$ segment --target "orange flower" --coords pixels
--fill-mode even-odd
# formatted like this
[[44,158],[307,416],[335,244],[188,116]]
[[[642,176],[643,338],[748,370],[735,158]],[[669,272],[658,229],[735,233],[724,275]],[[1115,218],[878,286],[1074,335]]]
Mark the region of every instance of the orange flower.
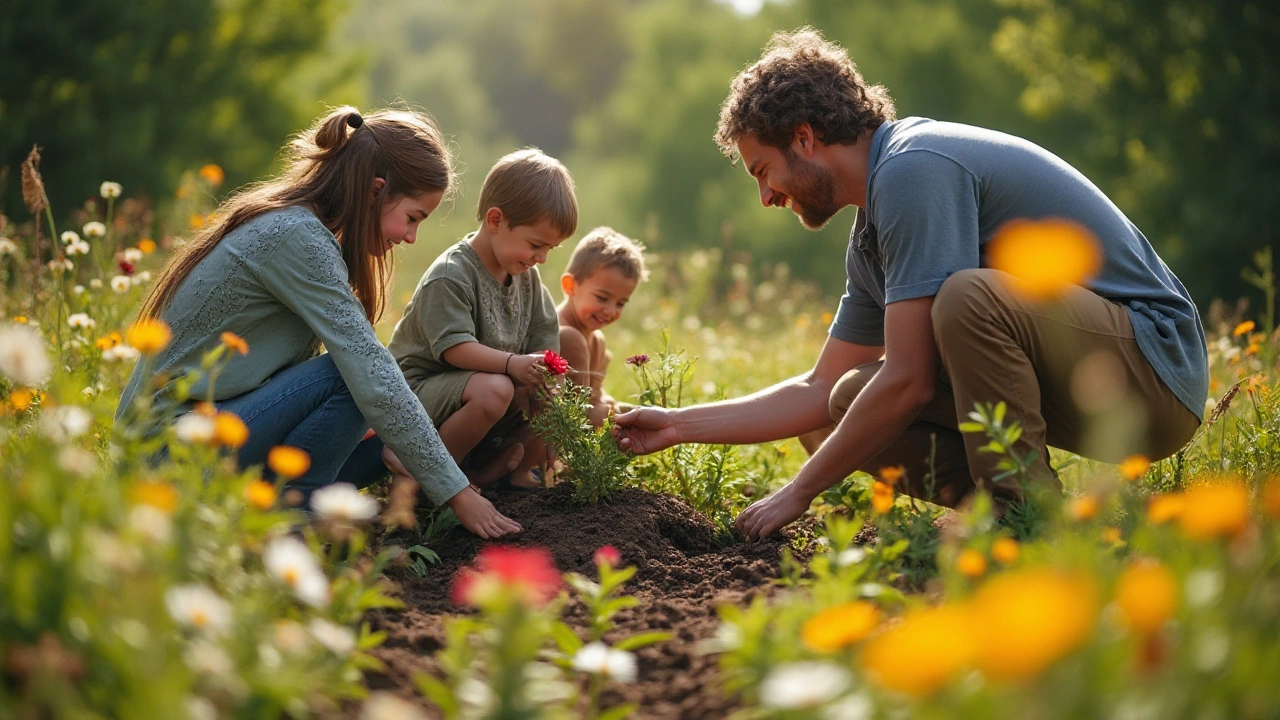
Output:
[[227,412],[218,412],[214,418],[215,425],[213,442],[217,445],[234,449],[238,449],[246,443],[249,437],[249,430],[240,417],[233,413]]
[[1181,530],[1190,537],[1201,540],[1235,536],[1245,529],[1249,521],[1249,493],[1244,484],[1235,479],[1209,484],[1197,485],[1186,491],[1184,507],[1179,517]]
[[1005,565],[1009,565],[1015,562],[1020,554],[1020,545],[1015,539],[1007,537],[1003,537],[998,539],[993,543],[991,553],[993,558]]
[[133,484],[130,490],[130,498],[134,504],[144,504],[155,508],[167,514],[172,512],[178,504],[178,493],[171,485],[162,482],[140,481]]
[[247,485],[244,491],[245,498],[252,507],[265,511],[271,509],[277,498],[276,486],[262,480],[254,480]]
[[146,319],[138,321],[126,331],[126,342],[141,353],[147,355],[153,355],[161,351],[168,346],[172,339],[172,333],[169,327],[163,320],[155,319]]
[[894,502],[894,491],[890,485],[879,481],[873,483],[871,503],[874,511],[878,514],[887,514],[893,506]]
[[1253,331],[1257,324],[1251,320],[1240,322],[1234,329],[1232,334],[1237,337],[1245,335]]
[[1109,526],[1102,530],[1101,537],[1104,543],[1113,545],[1121,541],[1123,535],[1119,527]]
[[976,661],[979,668],[991,679],[1017,681],[1034,678],[1055,662],[1084,643],[1092,632],[1098,615],[1096,587],[1088,576],[1055,568],[1041,567],[998,575],[987,581],[972,597],[973,626],[981,629]]
[[987,562],[983,554],[971,548],[966,548],[959,553],[956,560],[956,567],[959,572],[964,575],[971,578],[976,578],[985,574],[987,567]]
[[1138,560],[1130,564],[1121,576],[1117,585],[1115,602],[1123,622],[1130,630],[1139,635],[1147,635],[1156,631],[1173,617],[1177,604],[1177,585],[1173,574],[1159,562]]
[[95,342],[96,347],[100,350],[107,350],[117,346],[123,342],[123,337],[117,332],[112,332],[107,335],[99,338]]
[[205,224],[206,220],[205,216],[199,213],[192,213],[189,218],[189,226],[193,229],[199,229]]
[[1181,494],[1158,494],[1152,496],[1148,502],[1148,517],[1153,524],[1163,524],[1177,518],[1182,512],[1185,505],[1185,497]]
[[900,465],[898,466],[881,467],[880,472],[880,478],[886,483],[891,486],[895,485],[902,477],[905,471],[904,467]]
[[287,480],[296,478],[306,473],[310,467],[311,461],[309,455],[304,451],[298,448],[287,446],[274,446],[268,453],[267,465],[274,472]]
[[1272,518],[1280,520],[1280,476],[1276,476],[1269,479],[1262,488],[1261,498],[1263,510]]
[[1100,503],[1097,497],[1092,495],[1085,495],[1070,500],[1067,506],[1067,513],[1070,518],[1075,521],[1080,522],[1086,521],[1096,517],[1100,509]]
[[1101,267],[1102,255],[1098,241],[1087,229],[1076,223],[1060,219],[1050,219],[1041,221],[1018,220],[1009,222],[999,229],[988,245],[987,256],[992,268],[1008,273],[1021,281],[1013,286],[1018,291],[1035,300],[1052,300],[1075,286],[1081,286],[1094,276]]
[[1151,465],[1151,461],[1148,457],[1139,454],[1128,457],[1120,464],[1119,469],[1121,474],[1125,479],[1130,481],[1137,480],[1147,473]]
[[215,187],[219,186],[223,181],[225,177],[224,171],[217,164],[206,164],[200,168],[198,172],[199,176],[207,181],[211,185]]
[[10,395],[9,400],[13,407],[19,412],[27,410],[31,405],[36,396],[36,392],[32,390],[24,388],[19,388],[12,391]]
[[220,337],[221,341],[225,346],[241,355],[247,355],[249,351],[249,347],[246,341],[238,335],[229,331],[222,333]]
[[874,604],[864,601],[854,601],[828,608],[818,613],[805,622],[801,630],[801,638],[804,645],[814,652],[823,653],[833,653],[865,639],[879,624],[879,610]]
[[137,248],[145,254],[152,254],[157,248],[157,244],[152,240],[148,238],[144,238],[138,241]]
[[974,633],[976,627],[967,613],[956,607],[944,605],[908,613],[901,622],[868,641],[859,658],[859,663],[873,681],[885,688],[918,697],[931,695],[946,685],[973,657],[976,640]]

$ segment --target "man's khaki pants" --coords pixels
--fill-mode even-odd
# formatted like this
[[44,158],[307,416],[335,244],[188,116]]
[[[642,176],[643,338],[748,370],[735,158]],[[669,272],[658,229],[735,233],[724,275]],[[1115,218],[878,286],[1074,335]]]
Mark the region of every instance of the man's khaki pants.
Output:
[[[1078,287],[1055,301],[1039,304],[1017,294],[1012,276],[988,268],[957,272],[942,285],[932,307],[933,330],[942,363],[934,397],[897,439],[861,469],[874,475],[883,467],[900,465],[906,468],[907,486],[899,488],[922,498],[933,449],[934,501],[953,507],[976,487],[984,487],[1004,502],[1020,496],[1014,479],[991,484],[999,456],[978,451],[989,440],[981,433],[960,433],[957,428],[978,403],[1007,403],[1006,423],[1016,421],[1024,431],[1013,449],[1017,454],[1038,453],[1028,475],[1034,487],[1059,488],[1049,464],[1046,444],[1105,462],[1117,462],[1137,453],[1156,460],[1173,454],[1191,438],[1200,421],[1164,384],[1139,349],[1125,307]],[[830,416],[837,424],[884,361],[858,367],[844,375],[830,395]]]

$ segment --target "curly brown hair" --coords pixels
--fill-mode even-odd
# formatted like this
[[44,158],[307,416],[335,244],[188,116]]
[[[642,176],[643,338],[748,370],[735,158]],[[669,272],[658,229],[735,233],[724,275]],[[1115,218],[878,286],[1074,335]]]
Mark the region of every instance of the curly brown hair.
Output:
[[776,32],[765,48],[761,59],[741,72],[733,79],[728,97],[724,101],[714,138],[722,153],[737,162],[737,140],[748,133],[767,146],[787,148],[798,125],[809,123],[820,140],[827,144],[854,144],[863,133],[896,118],[895,106],[886,89],[880,85],[867,85],[851,59],[838,44],[827,41],[816,28],[806,27],[790,32]]

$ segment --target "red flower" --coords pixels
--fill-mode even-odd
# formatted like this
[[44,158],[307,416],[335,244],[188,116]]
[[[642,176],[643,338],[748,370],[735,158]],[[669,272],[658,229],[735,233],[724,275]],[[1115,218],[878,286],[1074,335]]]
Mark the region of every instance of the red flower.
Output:
[[125,260],[119,260],[119,270],[125,275],[129,276],[133,275],[135,268],[132,262]]
[[597,566],[608,564],[611,568],[619,565],[621,558],[620,553],[614,546],[606,545],[597,549],[594,554],[594,561]]
[[543,606],[558,594],[562,580],[549,551],[544,548],[520,548],[508,546],[489,546],[481,550],[473,566],[460,570],[455,577],[452,592],[452,599],[456,604],[476,606],[508,593],[514,594],[521,603],[533,606]]
[[569,363],[563,357],[553,350],[546,350],[543,358],[545,366],[552,375],[563,376],[569,369]]
[[625,363],[633,366],[640,367],[648,363],[651,358],[646,354],[638,354],[632,355],[626,358]]

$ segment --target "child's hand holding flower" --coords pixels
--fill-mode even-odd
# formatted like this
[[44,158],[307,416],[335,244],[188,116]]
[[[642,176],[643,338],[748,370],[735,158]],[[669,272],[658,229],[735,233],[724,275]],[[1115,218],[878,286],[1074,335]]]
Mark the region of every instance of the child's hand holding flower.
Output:
[[506,373],[517,384],[532,387],[541,386],[544,378],[542,369],[544,358],[544,353],[538,352],[521,355],[512,355],[507,362]]

